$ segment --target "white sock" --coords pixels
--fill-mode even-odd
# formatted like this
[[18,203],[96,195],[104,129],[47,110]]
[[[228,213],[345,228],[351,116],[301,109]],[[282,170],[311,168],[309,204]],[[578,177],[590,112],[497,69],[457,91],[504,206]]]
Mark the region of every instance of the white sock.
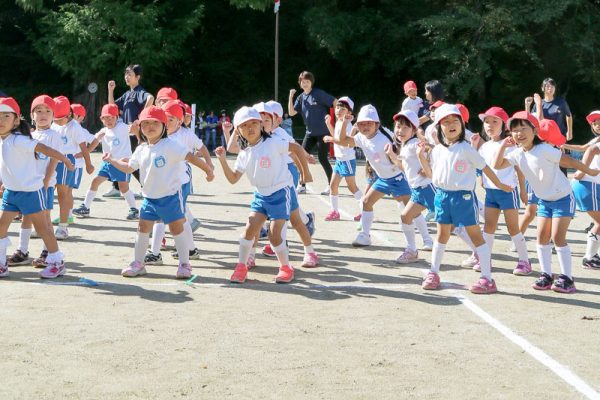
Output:
[[402,223],[402,230],[404,234],[406,241],[406,250],[409,250],[413,252],[417,250],[416,246],[415,233],[415,227],[414,223],[412,224],[406,224]]
[[249,257],[249,258],[256,259],[256,247],[253,246],[255,245],[253,245],[250,250]]
[[370,236],[370,232],[371,228],[374,218],[374,212],[372,211],[363,211],[362,214],[361,222],[362,232]]
[[570,247],[567,245],[563,247],[555,247],[557,253],[559,264],[561,268],[561,273],[572,279],[572,267],[571,252]]
[[336,195],[334,195],[330,194],[330,199],[332,210],[337,211],[335,212],[339,211],[339,207],[338,202],[339,197]]
[[46,259],[46,261],[48,264],[53,263],[59,263],[62,261],[63,261],[64,256],[62,252],[58,251],[53,253],[48,253],[48,255]]
[[537,248],[538,258],[542,272],[552,276],[552,270],[551,266],[552,260],[552,244],[543,245],[537,244]]
[[68,218],[72,218],[73,216],[72,212],[73,210],[74,209],[70,209],[69,212]]
[[165,236],[165,224],[162,222],[155,222],[153,228],[152,237],[151,252],[155,255],[161,254],[160,252],[162,241]]
[[490,253],[492,252],[495,236],[495,234],[489,234],[484,232],[483,235],[485,241],[488,245],[489,247]]
[[32,232],[33,229],[30,228],[28,229],[21,228],[19,234],[19,239],[18,248],[22,253],[27,254],[28,252],[28,247],[30,239]]
[[187,221],[191,224],[194,220],[195,219],[193,214],[192,213],[188,204],[186,204],[185,211],[185,216]]
[[298,207],[299,214],[302,222],[305,226],[309,221],[309,219],[305,212],[303,211],[301,207]]
[[598,236],[590,231],[588,234],[587,240],[586,251],[584,258],[588,260],[590,260],[593,256],[597,254],[600,247],[600,242]]
[[195,249],[196,247],[194,241],[193,233],[190,224],[186,221],[183,225],[184,231],[183,229],[183,233],[188,239],[188,247],[190,251]]
[[279,261],[281,266],[288,265],[289,265],[289,259],[288,250],[285,241],[283,241],[277,246],[273,246],[272,244],[272,247],[277,256],[278,261]]
[[414,226],[418,229],[420,234],[421,234],[423,242],[425,243],[429,242],[430,243],[433,241],[429,233],[427,223],[424,218],[423,215],[419,214],[415,219],[414,217]]
[[304,253],[306,254],[315,253],[314,247],[311,245],[307,246],[304,246]]
[[474,244],[470,238],[464,227],[456,227],[454,231],[456,235],[462,239],[469,247],[473,252],[477,252]]
[[125,193],[121,193],[122,195],[125,199],[127,203],[130,208],[136,208],[135,197],[134,193],[130,190],[129,190]]
[[404,211],[405,205],[403,202],[399,201],[397,202],[396,203],[397,207],[400,211],[402,213],[403,209]]
[[[190,249],[189,244],[190,240],[185,228],[185,223],[184,225],[184,231],[177,235],[173,236],[175,244],[179,259],[179,264],[189,264],[189,253]],[[189,223],[188,226],[189,229]],[[191,228],[190,231],[191,233]]]
[[150,233],[142,233],[138,231],[137,233],[135,245],[134,256],[135,261],[137,261],[143,264],[144,262],[144,257],[149,243],[149,239]]
[[96,193],[95,191],[88,190],[85,197],[84,203],[85,207],[89,209],[95,197]]
[[6,256],[7,250],[11,243],[9,237],[4,237],[6,238],[0,239],[0,264],[1,264],[5,266],[7,265],[7,258]]
[[250,253],[254,243],[254,239],[247,240],[243,237],[240,237],[239,242],[240,243],[239,248],[239,255],[238,262],[243,264],[246,265],[247,263],[248,257]]
[[490,280],[492,279],[491,272],[491,254],[490,247],[487,242],[476,248],[477,253],[479,258],[479,261],[481,269],[481,276]]
[[529,261],[528,252],[525,238],[522,233],[519,232],[519,233],[514,236],[511,237],[512,240],[518,253],[519,261]]
[[361,190],[359,188],[354,194],[353,192],[353,196],[355,200],[359,201],[363,198],[363,194]]
[[433,245],[432,252],[431,271],[437,273],[439,273],[441,264],[441,261],[445,251],[446,244],[442,244],[440,243],[436,240]]

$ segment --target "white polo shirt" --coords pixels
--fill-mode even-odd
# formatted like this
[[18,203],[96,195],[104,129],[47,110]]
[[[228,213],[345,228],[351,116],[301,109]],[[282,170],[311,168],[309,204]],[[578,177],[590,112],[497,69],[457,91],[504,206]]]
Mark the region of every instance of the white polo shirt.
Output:
[[[600,184],[600,174],[596,176],[591,176],[586,174],[581,180],[582,181],[592,182],[593,183]],[[592,160],[589,166],[589,167],[593,169],[600,170],[600,155],[595,155]],[[600,150],[600,143],[597,143],[592,145],[592,146],[596,147]]]
[[[502,141],[495,141],[491,140],[481,145],[479,152],[484,159],[486,163],[494,172],[502,183],[514,187],[516,187],[518,183],[517,175],[514,167],[510,167],[498,170],[494,169],[493,167],[497,153],[502,145]],[[482,176],[484,188],[491,189],[498,189],[484,173]],[[516,149],[513,147],[505,149],[505,156]]]
[[[168,137],[186,148],[191,153],[195,153],[195,151],[200,149],[204,146],[202,140],[197,137],[192,131],[182,126],[175,132],[169,135]],[[182,184],[187,184],[191,179],[191,168],[187,162],[183,162],[181,168],[181,173],[180,173]]]
[[[95,136],[101,141],[103,153],[111,153],[112,157],[117,159],[128,158],[132,155],[131,144],[129,136],[129,126],[120,121],[112,128],[103,127]],[[103,133],[104,135],[100,140],[100,138]]]
[[[356,159],[355,152],[353,147],[342,146],[334,143],[334,153],[336,160],[341,161],[348,161]],[[350,136],[352,128],[352,124],[347,122],[346,132],[342,132],[343,121],[336,121],[334,132],[334,137],[339,139],[343,136]]]
[[354,137],[355,144],[362,149],[365,156],[376,173],[380,178],[387,179],[392,178],[398,175],[402,172],[400,168],[391,162],[384,150],[385,145],[392,142],[382,133],[378,131],[373,138],[369,139],[361,133],[356,134]]
[[5,188],[14,191],[33,192],[43,188],[43,180],[45,176],[45,170],[42,174],[37,166],[37,161],[35,157],[35,148],[38,143],[37,141],[26,136],[15,134],[11,134],[4,139],[0,139],[0,175]]
[[441,144],[436,145],[433,149],[431,154],[432,174],[432,181],[435,186],[442,189],[454,191],[463,190],[471,191],[475,189],[476,179],[476,169],[483,169],[486,165],[485,161],[477,151],[466,141],[462,141],[446,147]]
[[[88,145],[94,141],[96,135],[92,135],[87,129],[82,126],[81,125],[80,136],[80,140],[81,140]],[[80,157],[75,159],[75,167],[78,168],[83,168],[85,165],[85,159],[82,157]],[[76,152],[79,153],[80,151]]]
[[[62,141],[58,133],[51,129],[44,130],[36,130],[31,133],[33,138],[39,142],[59,152],[62,145]],[[51,158],[43,154],[38,152],[37,155],[38,156],[36,164],[39,173],[45,177]],[[56,185],[56,168],[52,172],[52,176],[49,183],[49,187],[52,187]]]
[[423,106],[423,100],[419,97],[417,96],[413,99],[407,96],[403,101],[402,104],[401,109],[402,111],[406,110],[410,110],[414,112],[414,113],[418,115],[420,110]]
[[422,168],[417,153],[417,147],[420,142],[415,136],[402,145],[399,156],[402,162],[406,178],[411,188],[418,188],[429,185],[433,181],[429,178],[418,173]]
[[55,123],[51,124],[51,129],[55,130],[61,137],[62,143],[63,143],[61,152],[66,155],[79,153],[81,150],[79,146],[80,143],[84,143],[81,132],[82,127],[76,120],[72,120],[63,126],[61,126]]
[[[279,139],[289,143],[296,143],[295,139],[291,136],[282,128],[281,127],[277,127],[271,132],[271,136]],[[294,161],[289,154],[289,150],[288,148],[288,153],[286,153],[285,159],[287,164],[291,163],[295,162]]]

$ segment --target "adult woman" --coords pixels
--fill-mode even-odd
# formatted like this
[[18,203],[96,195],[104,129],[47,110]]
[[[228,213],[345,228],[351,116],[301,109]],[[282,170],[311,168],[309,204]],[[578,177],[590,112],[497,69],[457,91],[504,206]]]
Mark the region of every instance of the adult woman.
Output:
[[444,101],[445,95],[442,83],[437,80],[433,80],[426,82],[424,87],[425,91],[426,101],[425,100],[423,106],[420,110],[419,115],[419,122],[423,131],[431,122],[430,109],[431,105],[432,105],[438,101]]

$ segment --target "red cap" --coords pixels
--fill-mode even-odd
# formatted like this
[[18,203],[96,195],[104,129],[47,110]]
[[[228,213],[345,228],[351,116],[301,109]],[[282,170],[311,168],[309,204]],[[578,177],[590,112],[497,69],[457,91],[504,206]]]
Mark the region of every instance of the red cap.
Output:
[[53,112],[54,113],[55,112],[56,104],[54,100],[49,96],[44,94],[44,95],[37,96],[33,101],[31,105],[31,112],[33,113],[34,109],[39,105],[45,105],[50,108]]
[[465,123],[466,123],[469,121],[470,115],[468,108],[464,105],[459,103],[456,103],[456,105],[460,112],[462,118]]
[[115,104],[107,104],[102,107],[100,118],[101,117],[118,117],[119,113],[119,109],[117,105]]
[[429,109],[432,110],[434,108],[438,108],[442,105],[445,104],[444,101],[439,100],[430,105]]
[[0,112],[9,112],[14,113],[18,116],[20,117],[20,108],[17,103],[15,99],[11,97],[2,97],[4,98],[0,98]]
[[586,117],[587,122],[591,125],[594,122],[599,119],[600,119],[600,111],[593,111],[587,116]]
[[181,106],[182,106],[185,112],[185,114],[189,115],[193,115],[191,106],[185,103],[181,102]]
[[413,89],[417,90],[417,86],[415,82],[411,80],[410,80],[406,82],[405,82],[403,87],[405,95],[406,94],[407,94],[409,90]]
[[540,139],[555,146],[560,146],[566,143],[566,137],[561,133],[560,129],[555,121],[550,119],[545,119],[539,122],[539,128],[538,135]]
[[80,104],[76,103],[72,104],[71,105],[71,109],[73,113],[73,114],[83,117],[87,116],[86,115],[86,110],[84,106]]
[[175,89],[167,87],[164,87],[159,90],[157,94],[156,99],[178,100],[178,95]]
[[515,119],[528,120],[535,128],[540,129],[540,124],[537,118],[530,113],[526,111],[520,111],[515,113],[514,113],[512,117],[507,121],[507,126],[510,126],[510,123]]
[[505,124],[507,123],[508,119],[508,115],[503,108],[495,106],[493,106],[487,110],[483,113],[481,113],[478,115],[481,121],[484,121],[485,118],[489,116],[500,118],[503,122]]
[[166,125],[167,123],[167,117],[164,111],[159,107],[155,106],[151,106],[143,109],[138,118],[140,122],[147,121],[157,121],[162,123]]
[[162,105],[162,108],[167,115],[168,116],[172,116],[176,118],[181,121],[183,118],[184,113],[182,107],[182,106],[179,100],[169,100],[169,101]]
[[71,111],[70,106],[70,102],[68,98],[64,96],[59,96],[54,98],[54,100],[56,104],[56,106],[54,110],[54,117],[55,119],[59,119],[67,117],[70,113]]

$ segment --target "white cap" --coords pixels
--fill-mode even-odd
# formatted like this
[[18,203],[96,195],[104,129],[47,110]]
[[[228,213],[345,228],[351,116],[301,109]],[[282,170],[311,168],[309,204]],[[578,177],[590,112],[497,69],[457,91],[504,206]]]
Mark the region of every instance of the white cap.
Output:
[[278,117],[282,117],[283,115],[283,109],[282,105],[278,102],[273,100],[271,100],[266,103],[271,108],[272,112],[273,113],[277,115]]
[[354,102],[347,96],[343,96],[338,99],[338,102],[341,102],[347,104],[350,108],[352,111],[354,108]]
[[377,111],[374,106],[369,104],[362,107],[359,112],[357,118],[357,123],[362,122],[375,122],[379,123],[380,121]]
[[252,107],[244,106],[237,110],[234,115],[233,122],[234,128],[236,128],[240,125],[246,122],[251,120],[255,120],[262,121],[262,119],[258,111]]
[[403,116],[408,119],[415,129],[418,129],[419,125],[419,119],[416,113],[411,110],[403,110],[394,115],[393,120],[395,121],[401,116]]
[[435,120],[434,125],[438,125],[441,120],[446,117],[450,115],[457,115],[462,121],[462,117],[459,109],[456,105],[452,104],[445,103],[438,107],[435,111]]
[[267,113],[271,115],[271,117],[274,113],[272,108],[269,104],[264,102],[259,102],[261,103],[257,103],[252,106],[254,109],[260,113]]

